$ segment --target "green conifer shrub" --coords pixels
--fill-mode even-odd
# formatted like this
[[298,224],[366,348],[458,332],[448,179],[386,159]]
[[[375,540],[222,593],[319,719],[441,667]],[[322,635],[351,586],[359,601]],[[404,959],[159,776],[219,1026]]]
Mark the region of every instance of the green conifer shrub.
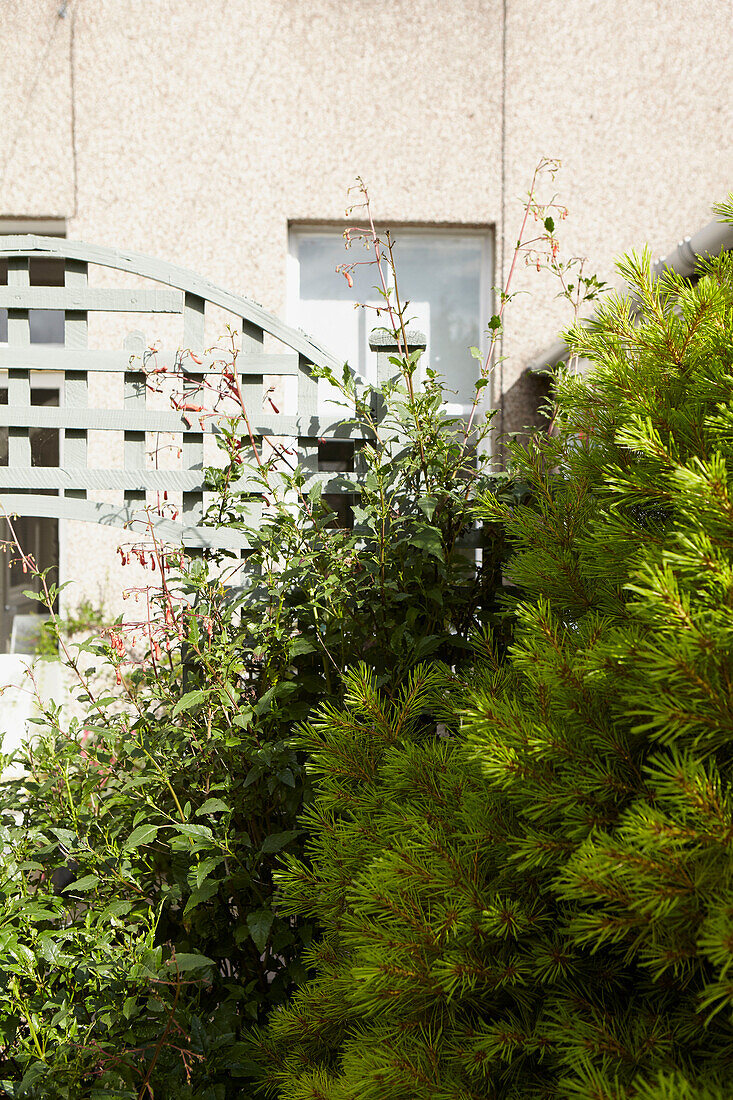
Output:
[[509,509],[485,498],[485,517],[502,519],[515,548],[507,573],[523,594],[515,604],[516,634],[505,660],[485,637],[471,685],[446,667],[416,673],[411,690],[377,689],[366,669],[353,674],[343,708],[323,707],[302,732],[317,792],[307,817],[307,861],[289,858],[280,878],[284,911],[317,920],[324,931],[307,953],[312,975],[261,1037],[261,1055],[281,1100],[565,1100],[725,1100],[733,1091],[733,278],[733,254],[703,263],[696,286],[671,273],[654,282],[647,254],[621,263],[630,293],[607,299],[590,328],[572,332],[574,351],[592,361],[588,377],[566,377],[558,391],[557,434],[514,449],[517,469],[533,488],[530,500]]

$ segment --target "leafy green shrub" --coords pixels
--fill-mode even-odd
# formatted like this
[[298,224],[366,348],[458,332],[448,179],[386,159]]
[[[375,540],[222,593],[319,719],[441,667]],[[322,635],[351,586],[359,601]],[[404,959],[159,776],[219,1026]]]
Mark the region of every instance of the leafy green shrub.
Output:
[[[363,659],[379,682],[398,688],[427,655],[459,665],[468,651],[470,633],[491,616],[504,543],[498,526],[478,572],[460,540],[475,527],[474,496],[495,484],[462,427],[441,414],[442,385],[431,375],[418,393],[412,384],[418,356],[398,358],[398,377],[376,393],[386,412],[379,423],[372,416],[374,394],[358,391],[349,373],[331,381],[373,440],[358,452],[359,473],[352,475],[355,528],[337,528],[328,501],[299,468],[289,470],[250,451],[245,422],[233,420],[222,427],[229,465],[212,474],[220,493],[212,521],[247,528],[252,548],[233,590],[222,582],[230,561],[183,560],[156,545],[137,548],[135,555],[162,579],[150,599],[158,611],[135,628],[149,642],[145,662],[130,668],[124,643],[133,628],[119,622],[105,639],[58,643],[76,674],[85,718],[65,726],[60,712],[51,710],[25,760],[26,775],[2,786],[0,991],[0,1078],[7,1095],[50,1098],[93,1096],[222,1098],[240,1096],[253,1069],[243,1040],[305,975],[300,957],[315,935],[312,919],[300,921],[272,908],[272,875],[283,851],[303,851],[303,827],[297,818],[310,788],[293,730],[319,700],[342,701],[346,669]],[[270,504],[255,525],[246,499],[230,492],[245,457]],[[112,666],[111,689],[96,697],[89,661]]]
[[103,606],[98,606],[85,597],[73,611],[66,613],[61,620],[55,618],[43,621],[40,636],[35,648],[34,656],[41,658],[58,658],[58,643],[56,634],[57,630],[61,631],[66,639],[72,639],[76,636],[97,636],[106,628],[112,617],[106,615]]
[[[324,928],[305,956],[312,974],[261,1037],[261,1055],[281,1100],[463,1100],[535,1098],[724,1100],[733,1077],[733,851],[733,617],[733,255],[708,262],[696,287],[672,273],[653,283],[648,255],[622,263],[634,298],[617,296],[601,309],[590,331],[574,330],[574,350],[594,363],[588,379],[567,377],[559,392],[558,434],[514,451],[518,470],[533,489],[529,500],[507,510],[486,497],[485,516],[503,521],[516,549],[507,573],[520,588],[515,639],[505,661],[485,639],[482,668],[470,689],[447,667],[415,673],[410,688],[378,687],[366,669],[352,676],[343,707],[322,706],[301,734],[315,781],[305,862],[290,854],[280,877],[284,910]],[[449,719],[455,709],[465,713],[459,733]]]

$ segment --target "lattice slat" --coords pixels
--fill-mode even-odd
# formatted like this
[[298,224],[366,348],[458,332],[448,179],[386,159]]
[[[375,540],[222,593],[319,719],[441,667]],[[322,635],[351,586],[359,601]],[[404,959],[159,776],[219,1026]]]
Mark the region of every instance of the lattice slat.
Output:
[[134,480],[133,484],[125,487],[124,497],[125,505],[131,510],[145,507],[146,497],[143,475],[146,464],[146,431],[144,426],[147,421],[146,411],[147,399],[146,379],[142,369],[142,358],[145,348],[145,341],[142,333],[136,332],[128,335],[125,341],[125,352],[128,356],[128,366],[138,369],[126,370],[123,377],[123,402],[125,413],[130,412],[135,413],[143,427],[124,431],[124,465],[126,474],[131,475]]
[[[29,366],[40,370],[85,370],[89,372],[124,372],[129,368],[130,352],[125,350],[81,349],[41,345],[30,347],[10,347],[0,346],[0,369]],[[280,354],[259,352],[248,354],[239,358],[239,369],[246,374],[261,376],[265,374],[295,376],[299,370],[299,356],[293,353]],[[220,373],[222,359],[221,352],[203,352],[201,367],[196,363],[196,372],[202,374]],[[180,349],[160,349],[149,362],[171,367],[175,363]]]
[[[205,300],[195,295],[186,294],[184,308],[184,347],[195,354],[198,359],[203,359],[205,334]],[[182,446],[182,458],[184,469],[203,472],[204,456],[204,432],[190,429],[183,435]],[[202,490],[184,492],[182,518],[184,525],[197,527],[202,521],[204,512]],[[184,394],[190,404],[202,406],[201,384],[204,376],[198,372],[194,374],[188,374],[184,387]],[[196,423],[196,414],[192,412],[190,422],[192,426]],[[186,366],[191,366],[190,359]]]
[[[129,469],[102,469],[55,467],[0,467],[0,490],[67,490],[71,489],[139,491],[143,489],[158,492],[186,492],[200,491],[202,482],[200,470],[144,469],[134,466]],[[310,446],[311,457],[303,464],[314,471],[305,480],[306,488],[315,481],[322,481],[325,491],[336,492],[340,489],[339,478],[332,473],[318,471],[318,444]],[[246,476],[231,483],[232,491],[251,494],[260,491],[260,482]]]
[[183,307],[182,296],[179,291],[145,290],[123,290],[69,285],[62,287],[18,287],[10,284],[0,287],[0,308],[76,311],[86,312],[91,311],[152,313],[180,313]]
[[[8,422],[9,445],[8,450],[8,466],[31,467],[31,446],[28,428],[23,422],[9,417]],[[27,308],[9,308],[7,326],[9,346],[22,348],[30,346],[30,326]],[[30,369],[16,368],[8,371],[8,407],[30,405]],[[29,285],[29,260],[15,258],[8,261],[8,287],[12,289],[25,288]]]
[[[87,432],[85,428],[65,426],[65,422],[59,425],[63,430],[61,455],[64,466],[79,467],[87,466],[88,446]],[[88,373],[83,369],[70,369],[65,372],[63,392],[63,411],[85,409],[88,404]],[[67,349],[74,351],[86,348],[88,341],[88,320],[86,312],[74,310],[65,313],[64,338]],[[88,283],[88,265],[78,260],[67,260],[65,267],[65,282],[70,291],[82,294]],[[72,498],[86,498],[86,489],[78,486],[65,490],[65,496]]]
[[[214,433],[218,430],[215,422],[210,418],[199,423],[200,413],[164,412],[148,409],[144,411],[111,409],[63,408],[18,404],[11,413],[5,406],[0,406],[0,426],[7,426],[15,420],[32,427],[61,428],[68,426],[78,430],[173,432],[196,435]],[[253,433],[258,436],[269,435],[296,437],[309,435],[316,437],[328,434],[336,438],[356,438],[361,436],[359,428],[333,419],[254,413],[250,418]]]
[[318,420],[318,380],[313,377],[309,369],[310,364],[301,356],[299,366],[297,403],[298,413],[301,421]]

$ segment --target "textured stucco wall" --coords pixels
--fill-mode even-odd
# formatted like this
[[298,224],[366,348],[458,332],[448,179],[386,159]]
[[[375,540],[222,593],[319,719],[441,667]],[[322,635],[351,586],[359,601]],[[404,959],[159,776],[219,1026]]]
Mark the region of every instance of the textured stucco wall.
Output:
[[[711,206],[733,188],[733,94],[729,78],[733,31],[733,4],[728,0],[693,0],[679,5],[661,0],[508,0],[506,36],[505,267],[521,217],[521,199],[540,154],[560,158],[563,164],[556,187],[570,214],[559,230],[563,255],[588,257],[587,270],[617,284],[613,263],[622,252],[648,244],[656,257],[669,251],[681,238],[713,220]],[[553,333],[573,320],[567,303],[554,297],[557,289],[550,278],[522,268],[516,288],[531,290],[531,296],[519,295],[508,314],[505,374],[507,426],[523,423],[522,403],[529,388],[520,380],[525,363],[552,341]]]
[[0,16],[0,216],[67,216],[73,208],[73,154],[71,136],[71,106],[70,21],[58,18],[59,3],[46,0],[1,0]]
[[[562,253],[588,255],[588,269],[611,279],[616,254],[647,242],[659,254],[711,219],[710,206],[733,185],[733,100],[728,79],[733,7],[728,0],[690,0],[684,6],[653,0],[348,0],[50,0],[2,0],[0,10],[0,215],[65,216],[70,237],[144,252],[187,266],[281,314],[285,308],[288,222],[341,220],[348,187],[358,173],[368,182],[378,219],[421,223],[488,224],[497,227],[497,284],[508,266],[521,215],[521,201],[540,155],[559,157],[564,164],[555,186],[571,213],[561,230]],[[520,266],[514,288],[532,291],[514,300],[507,315],[503,371],[505,430],[520,428],[531,417],[531,392],[523,367],[571,318],[547,277]],[[115,540],[109,532],[87,533],[85,581],[93,591],[115,565],[100,546]]]
[[495,157],[500,131],[500,37],[495,33],[501,7],[497,2],[454,0],[438,5],[385,0],[343,4],[334,0],[202,2],[172,0],[76,0],[78,210],[69,233],[107,243],[127,245],[195,268],[235,291],[247,293],[278,313],[284,309],[288,220],[343,218],[347,190],[358,172],[370,183],[378,215],[405,220],[494,221],[500,201],[500,169]]

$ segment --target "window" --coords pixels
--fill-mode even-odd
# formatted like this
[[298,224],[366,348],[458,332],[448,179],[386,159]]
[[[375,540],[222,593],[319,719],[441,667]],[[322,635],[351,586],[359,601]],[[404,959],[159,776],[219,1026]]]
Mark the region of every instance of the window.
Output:
[[[491,311],[492,243],[490,229],[392,227],[400,299],[409,301],[410,326],[427,334],[427,349],[422,361],[441,374],[449,391],[448,410],[465,415],[473,399],[476,367],[468,349],[473,345],[487,350],[486,330]],[[357,301],[377,305],[383,301],[374,288],[379,279],[374,265],[357,267],[353,273],[353,288],[335,270],[338,264],[370,259],[370,254],[356,241],[347,252],[342,237],[344,226],[291,228],[288,309],[290,321],[315,337],[369,381],[376,380],[375,356],[367,349],[370,330],[386,323],[372,312],[354,308]]]
[[[5,652],[10,644],[14,619],[19,622],[43,610],[40,604],[25,598],[24,591],[38,586],[25,574],[11,555],[5,554],[0,565],[0,652]],[[13,524],[23,549],[32,554],[40,570],[52,570],[50,580],[56,581],[59,557],[57,520],[38,517],[20,517]],[[64,344],[64,312],[57,310],[28,310],[30,341],[34,344]],[[59,466],[59,432],[52,429],[30,429],[31,463],[35,466]],[[65,224],[58,219],[34,220],[0,218],[0,235],[35,233],[47,236],[65,236]],[[39,258],[29,260],[29,280],[31,285],[64,286],[64,266],[62,260]],[[35,405],[58,405],[60,394],[53,373],[31,372],[31,403]],[[8,429],[0,430],[0,465],[8,465]],[[0,308],[0,343],[8,343],[7,311]],[[0,372],[0,403],[7,404],[8,392],[4,372]],[[0,260],[0,283],[7,284],[7,262]],[[6,539],[9,535],[4,520],[0,526],[0,537]]]

